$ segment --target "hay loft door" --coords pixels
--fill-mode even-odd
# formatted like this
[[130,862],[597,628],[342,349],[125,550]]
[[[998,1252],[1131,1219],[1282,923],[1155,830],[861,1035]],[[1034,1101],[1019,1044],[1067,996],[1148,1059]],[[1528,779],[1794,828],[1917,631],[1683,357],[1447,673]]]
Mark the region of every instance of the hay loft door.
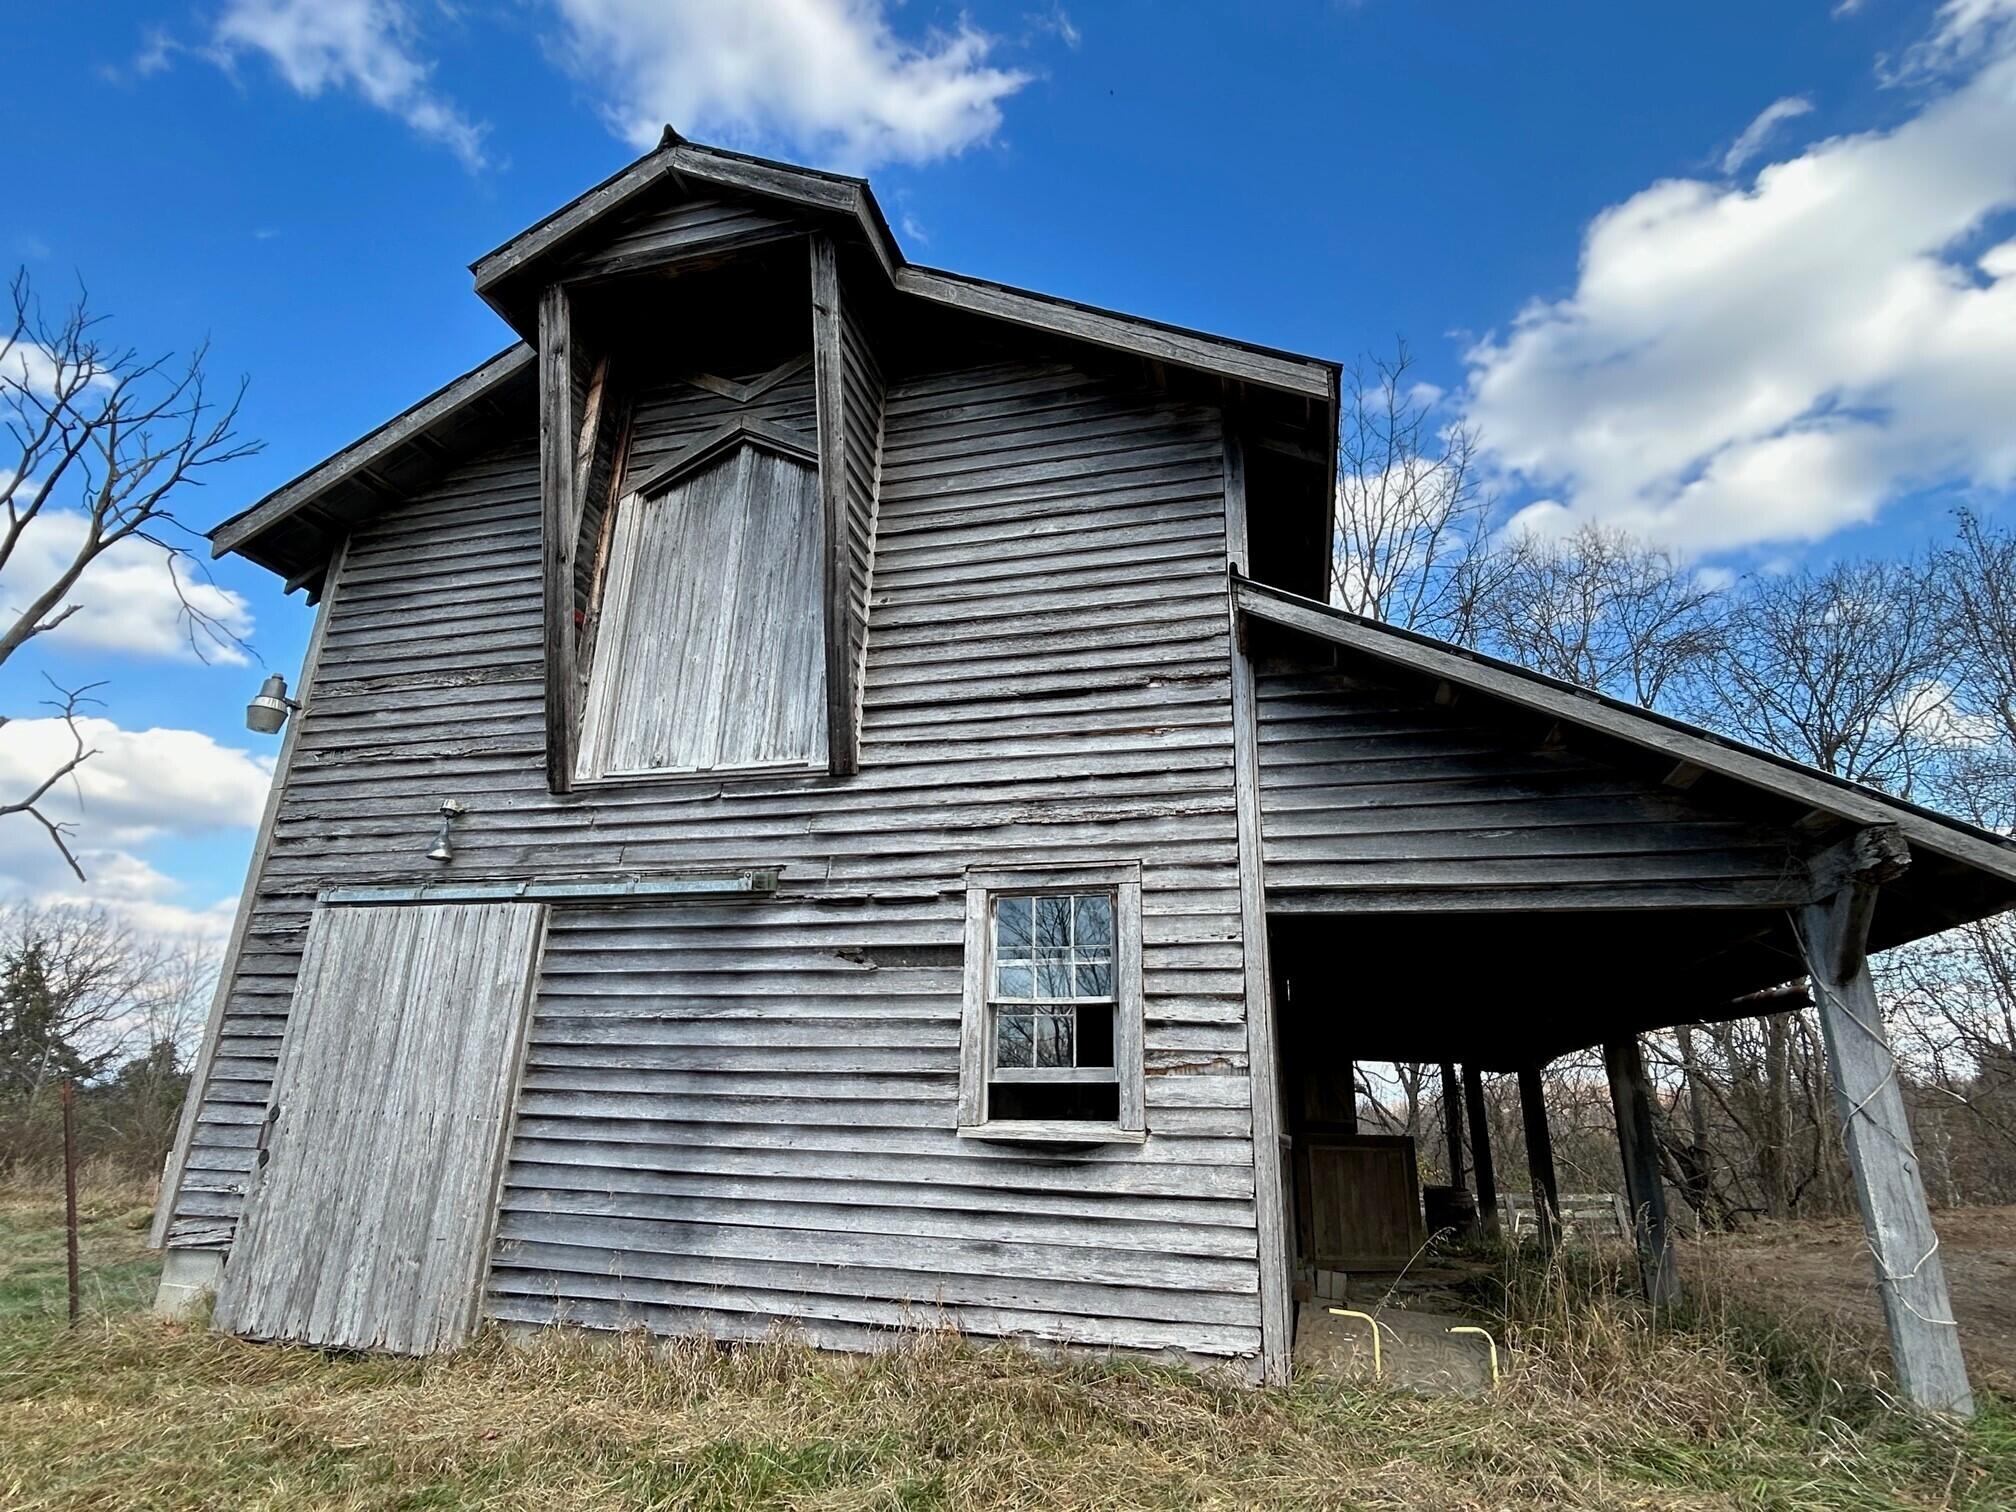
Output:
[[264,1136],[264,1157],[218,1291],[216,1325],[251,1337],[420,1354],[455,1347],[474,1327],[495,1206],[498,1178],[545,925],[545,908],[531,904],[322,907],[310,928]]

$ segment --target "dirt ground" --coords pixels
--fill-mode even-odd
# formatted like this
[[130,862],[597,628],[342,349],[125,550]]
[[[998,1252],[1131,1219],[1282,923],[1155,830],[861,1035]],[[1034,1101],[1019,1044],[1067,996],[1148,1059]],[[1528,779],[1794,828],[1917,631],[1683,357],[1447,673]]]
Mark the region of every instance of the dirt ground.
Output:
[[[1683,1267],[1704,1265],[1728,1281],[1738,1295],[1749,1295],[1787,1317],[1828,1316],[1881,1344],[1884,1330],[1871,1263],[1859,1219],[1821,1223],[1754,1224],[1739,1233],[1700,1241],[1683,1252]],[[2016,1389],[2016,1206],[1946,1209],[1933,1214],[1965,1352],[1973,1376],[2006,1392]]]

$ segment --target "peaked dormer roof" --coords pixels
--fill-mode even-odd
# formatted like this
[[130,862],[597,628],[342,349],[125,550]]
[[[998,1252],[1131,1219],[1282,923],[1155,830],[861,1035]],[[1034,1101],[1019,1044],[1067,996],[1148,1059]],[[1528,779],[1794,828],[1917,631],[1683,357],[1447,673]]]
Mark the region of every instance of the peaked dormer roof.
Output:
[[1229,402],[1250,406],[1273,443],[1308,459],[1313,476],[1334,453],[1340,370],[1335,362],[1231,339],[916,264],[906,258],[865,180],[760,158],[689,141],[668,127],[659,146],[471,264],[477,291],[523,339],[227,520],[209,533],[214,555],[236,552],[276,572],[293,587],[314,587],[335,540],[454,461],[527,421],[536,397],[536,302],[546,282],[619,276],[662,264],[716,260],[816,228],[868,268],[887,300],[918,313],[934,311],[1014,327],[1195,375],[1223,386]]
[[912,263],[905,257],[866,180],[797,166],[688,141],[668,126],[660,146],[470,265],[478,292],[527,339],[534,335],[531,312],[540,274],[664,185],[690,192],[697,186],[772,200],[851,233],[899,295],[1335,406],[1339,369],[1335,362],[1226,338]]

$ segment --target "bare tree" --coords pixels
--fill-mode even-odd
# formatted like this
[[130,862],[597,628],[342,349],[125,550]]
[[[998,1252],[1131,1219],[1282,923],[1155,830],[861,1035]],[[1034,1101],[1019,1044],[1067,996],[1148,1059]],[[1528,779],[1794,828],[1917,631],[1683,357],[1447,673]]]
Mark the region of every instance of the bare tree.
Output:
[[1411,380],[1412,358],[1403,342],[1392,357],[1354,365],[1347,373],[1341,420],[1330,591],[1338,605],[1352,612],[1466,643],[1475,638],[1477,609],[1490,590],[1499,560],[1488,547],[1490,502],[1478,485],[1474,436],[1458,422],[1438,425],[1433,393]]
[[1700,681],[1695,700],[1704,719],[1759,745],[1834,774],[1907,795],[1943,732],[1949,699],[1946,634],[1925,574],[1912,562],[1863,561],[1751,580],[1728,617],[1712,676]]
[[[184,575],[195,561],[175,509],[179,496],[212,469],[258,450],[235,433],[243,381],[224,403],[206,396],[204,346],[179,363],[167,358],[148,359],[105,341],[83,291],[58,317],[46,317],[23,271],[11,282],[11,322],[0,342],[0,420],[6,425],[10,455],[0,463],[0,573],[8,572],[29,532],[70,514],[79,526],[77,544],[44,581],[24,584],[11,574],[9,603],[0,618],[0,667],[30,642],[57,629],[79,611],[71,596],[92,563],[128,540],[159,548],[178,597],[192,649],[235,641],[231,630],[190,600]],[[60,689],[52,703],[71,730],[72,748],[24,794],[0,796],[0,817],[24,815],[37,821],[80,880],[84,874],[69,842],[69,825],[52,819],[44,807],[50,793],[94,754],[77,720],[91,689]]]
[[1591,521],[1559,540],[1524,535],[1507,548],[1491,595],[1481,608],[1485,638],[1510,658],[1540,671],[1652,707],[1714,654],[1721,638],[1721,596],[1671,551],[1634,538],[1627,533]]
[[141,938],[100,909],[13,904],[0,911],[0,1132],[0,1163],[21,1157],[35,1143],[29,1132],[46,1111],[51,1089],[64,1080],[86,1081],[105,1069],[133,1044],[144,1017],[144,1005],[157,982],[163,947]]

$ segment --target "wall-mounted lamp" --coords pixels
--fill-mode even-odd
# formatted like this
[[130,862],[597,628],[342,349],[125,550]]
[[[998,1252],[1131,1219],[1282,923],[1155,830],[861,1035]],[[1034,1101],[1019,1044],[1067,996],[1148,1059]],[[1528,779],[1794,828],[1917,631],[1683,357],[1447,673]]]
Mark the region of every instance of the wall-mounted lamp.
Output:
[[466,807],[455,800],[449,799],[442,802],[439,809],[440,821],[433,849],[428,852],[428,859],[445,863],[453,859],[451,843],[451,826],[454,819],[467,812]]
[[287,696],[286,679],[275,673],[266,678],[259,692],[248,704],[246,711],[246,725],[252,732],[270,735],[279,732],[291,712],[300,709],[303,705]]

